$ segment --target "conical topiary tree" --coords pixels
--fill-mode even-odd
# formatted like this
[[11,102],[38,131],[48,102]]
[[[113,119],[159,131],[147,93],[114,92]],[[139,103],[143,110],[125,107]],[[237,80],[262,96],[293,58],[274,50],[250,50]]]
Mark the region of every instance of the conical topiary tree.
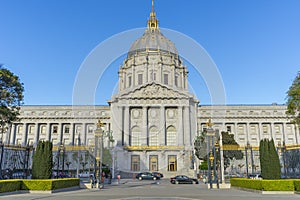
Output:
[[260,156],[261,174],[264,179],[280,179],[280,163],[279,159],[274,143],[273,138],[272,140],[264,139],[260,141],[260,146],[259,148]]
[[52,169],[53,165],[52,156],[52,143],[48,141],[39,141],[35,153],[33,157],[32,174],[32,178],[35,179],[50,179],[52,175]]

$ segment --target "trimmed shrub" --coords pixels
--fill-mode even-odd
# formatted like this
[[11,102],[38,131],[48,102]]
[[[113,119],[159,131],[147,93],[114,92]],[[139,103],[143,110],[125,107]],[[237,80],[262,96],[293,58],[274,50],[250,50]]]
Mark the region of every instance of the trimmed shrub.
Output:
[[231,186],[245,188],[257,190],[262,190],[262,183],[261,185],[262,180],[256,180],[244,178],[233,178],[231,179],[230,180]]
[[252,189],[256,190],[269,191],[300,191],[300,180],[296,179],[276,180],[260,180],[241,178],[233,178],[230,180],[231,186],[236,187]]
[[262,190],[265,191],[294,191],[294,180],[262,180]]
[[34,190],[47,191],[59,189],[72,187],[81,185],[80,184],[80,180],[77,178],[69,178],[65,179],[47,179],[49,180],[42,179],[38,179],[28,180],[24,179],[20,180],[1,180],[0,183],[0,193],[3,192],[9,192],[21,190]]
[[298,180],[294,180],[294,187],[295,191],[300,192],[300,180],[296,179]]
[[67,179],[49,179],[47,180],[43,179],[27,180],[23,180],[22,189],[23,190],[43,190],[41,191],[48,190],[53,190],[58,189],[71,187],[75,186],[79,186],[80,182],[81,181],[77,178],[69,178]]
[[21,189],[21,186],[22,180],[18,180],[14,179],[15,180],[1,180],[0,183],[0,193],[5,192],[10,192],[17,191]]
[[52,184],[53,189],[52,187],[53,190],[62,188],[66,188],[70,187],[79,186],[80,184],[80,179],[76,178],[77,179],[71,178],[67,179],[61,179],[53,180],[53,186]]

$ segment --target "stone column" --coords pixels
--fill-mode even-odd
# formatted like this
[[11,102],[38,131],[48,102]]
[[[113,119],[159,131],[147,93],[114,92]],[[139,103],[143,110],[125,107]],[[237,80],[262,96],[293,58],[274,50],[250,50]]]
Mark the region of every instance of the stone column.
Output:
[[83,123],[83,135],[82,142],[83,140],[83,145],[87,145],[87,131],[88,133],[87,129],[88,125],[87,123]]
[[263,124],[261,123],[259,123],[259,130],[260,138],[263,139],[264,139],[263,132]]
[[27,131],[28,123],[24,123],[23,125],[22,140],[22,145],[25,146],[26,144],[27,139],[28,135]]
[[246,144],[248,141],[251,145],[250,141],[251,143],[250,138],[251,138],[250,133],[250,124],[248,123],[246,123],[246,141],[247,139]]
[[73,145],[75,145],[74,142],[75,135],[74,128],[74,123],[70,123],[70,141],[71,145],[75,146]]
[[190,145],[191,141],[190,143],[191,139],[190,128],[190,115],[189,108],[188,106],[184,106],[184,115],[183,119],[184,131],[184,142],[185,140],[184,144],[186,145]]
[[166,144],[166,125],[165,112],[165,108],[166,107],[162,106],[160,108],[160,120],[161,118],[160,123],[161,123],[158,131],[159,131],[160,140],[159,141],[159,145],[161,146],[165,146]]
[[188,90],[188,74],[189,73],[185,72],[185,80],[184,78],[185,84],[185,90]]
[[286,138],[287,124],[285,123],[283,123],[283,129],[282,133],[283,131],[282,135],[283,139],[282,137],[283,141],[282,142],[284,141],[285,142],[287,138]]
[[158,70],[157,79],[160,83],[163,83],[163,79],[161,78],[163,77],[162,74],[163,73],[162,70],[162,65],[160,62]]
[[39,138],[39,131],[40,133],[39,128],[39,123],[35,123],[35,134],[34,138],[35,140],[33,145],[36,146],[38,144]]
[[130,118],[129,120],[130,114],[130,110],[128,106],[125,106],[123,110],[124,121],[123,125],[124,123],[123,129],[124,127],[123,131],[124,137],[124,146],[129,146],[130,143],[129,138],[130,131],[129,130],[130,126],[129,128],[129,124]]
[[299,142],[298,138],[300,133],[299,132],[300,130],[299,129],[300,127],[296,124],[294,125],[295,129],[295,138],[296,144],[299,144]]
[[173,64],[172,66],[171,69],[172,67],[171,71],[171,75],[170,80],[171,78],[170,82],[171,87],[172,86],[175,86],[175,67]]
[[17,125],[13,123],[12,126],[11,132],[10,135],[10,140],[8,144],[14,144],[15,142],[16,128]]
[[235,136],[234,137],[237,142],[239,138],[238,135],[238,131],[237,124],[235,121],[234,126],[234,134]]
[[132,88],[136,86],[135,77],[136,73],[135,75],[135,67],[133,64],[132,69],[132,81],[131,86]]
[[185,75],[185,71],[186,70],[182,69],[181,78],[181,85],[182,89],[185,89],[185,77],[184,79]]
[[147,146],[149,144],[148,141],[148,109],[145,105],[142,109],[142,120],[143,118],[142,125],[142,132],[140,144],[143,146]]
[[46,135],[46,140],[51,141],[52,141],[51,130],[51,124],[49,123],[47,123],[46,128],[46,132],[47,130]]
[[271,124],[270,122],[271,129],[270,138],[274,138],[275,140],[275,133],[274,126],[274,122],[272,122]]
[[63,124],[61,123],[59,123],[58,126],[58,138],[57,139],[60,144],[63,144],[64,140],[63,142],[63,126],[62,128]]
[[183,108],[184,107],[180,106],[178,108],[178,132],[177,130],[178,134],[178,144],[179,146],[183,146],[185,144],[184,139],[184,130],[183,117],[184,119],[183,112]]

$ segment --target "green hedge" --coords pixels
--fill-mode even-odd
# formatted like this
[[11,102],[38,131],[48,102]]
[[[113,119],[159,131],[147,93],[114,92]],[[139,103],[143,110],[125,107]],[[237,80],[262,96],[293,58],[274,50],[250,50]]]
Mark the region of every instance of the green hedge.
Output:
[[231,179],[230,180],[231,186],[239,187],[244,188],[252,189],[257,190],[262,190],[262,180],[249,179],[245,178],[233,178]]
[[294,180],[294,183],[295,191],[300,192],[300,180]]
[[17,191],[21,189],[22,180],[15,179],[13,180],[1,180],[0,183],[0,193],[5,192],[10,192]]
[[0,181],[0,192],[8,192],[20,190],[37,190],[46,191],[59,189],[77,186],[81,185],[80,184],[80,180],[77,178],[69,178],[65,179],[36,179],[28,180],[24,179],[20,180],[4,180]]
[[268,191],[300,191],[300,180],[292,179],[271,180],[260,180],[241,178],[233,178],[230,180],[231,186],[245,188],[257,190]]
[[294,180],[291,180],[287,179],[285,180],[262,180],[262,190],[265,191],[294,191]]

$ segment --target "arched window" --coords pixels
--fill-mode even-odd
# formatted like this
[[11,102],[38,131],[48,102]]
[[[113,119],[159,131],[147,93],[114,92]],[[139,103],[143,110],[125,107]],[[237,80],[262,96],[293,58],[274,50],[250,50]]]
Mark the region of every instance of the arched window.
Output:
[[139,146],[141,145],[140,141],[141,137],[141,129],[138,127],[133,127],[131,133],[131,146]]
[[176,128],[173,126],[169,126],[167,129],[167,145],[170,146],[175,146],[177,145],[177,141]]
[[158,146],[158,131],[156,127],[151,127],[149,133],[149,146]]

